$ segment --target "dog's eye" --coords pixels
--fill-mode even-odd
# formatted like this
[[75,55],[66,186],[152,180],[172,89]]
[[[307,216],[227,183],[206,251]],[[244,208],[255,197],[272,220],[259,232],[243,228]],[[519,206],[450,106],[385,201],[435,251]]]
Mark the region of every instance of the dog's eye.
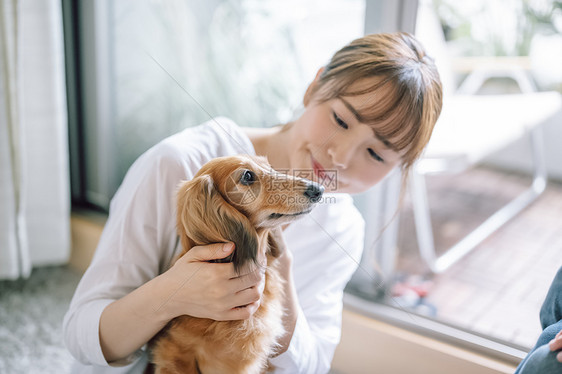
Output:
[[241,184],[246,185],[251,185],[256,179],[256,174],[249,170],[247,170],[243,172],[243,173],[240,180]]

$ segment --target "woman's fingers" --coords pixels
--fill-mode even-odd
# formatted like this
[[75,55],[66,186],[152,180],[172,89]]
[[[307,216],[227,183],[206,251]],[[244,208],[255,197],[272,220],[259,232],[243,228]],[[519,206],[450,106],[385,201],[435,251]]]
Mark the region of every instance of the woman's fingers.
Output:
[[222,259],[230,255],[234,248],[234,243],[228,242],[230,243],[216,243],[208,245],[202,246],[196,246],[192,248],[183,256],[190,261],[195,262],[207,262],[213,260]]
[[238,320],[249,319],[258,309],[260,305],[260,301],[257,301],[246,305],[235,307],[224,313],[222,320]]
[[246,289],[257,286],[265,282],[265,267],[261,268],[256,266],[252,271],[243,275],[230,279],[229,283],[231,286],[230,290],[235,293],[239,292]]
[[231,279],[239,278],[249,274],[253,273],[257,270],[264,270],[267,266],[267,258],[265,254],[258,253],[256,262],[250,261],[244,264],[237,273],[232,266],[232,271],[227,276]]
[[[550,350],[553,351],[562,350],[562,331],[560,331],[553,340],[552,339],[549,343]],[[557,356],[558,360],[562,362],[562,355],[559,353]]]
[[235,294],[232,303],[232,307],[242,306],[261,301],[262,292],[259,287],[252,287],[241,291]]
[[553,351],[561,350],[562,348],[562,341],[558,340],[552,340],[549,344],[550,350]]

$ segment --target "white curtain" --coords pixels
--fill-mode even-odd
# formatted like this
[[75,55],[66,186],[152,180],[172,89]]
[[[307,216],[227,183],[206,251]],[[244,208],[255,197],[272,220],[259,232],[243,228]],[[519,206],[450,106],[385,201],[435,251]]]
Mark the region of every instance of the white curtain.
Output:
[[28,276],[34,266],[66,263],[70,254],[68,148],[61,2],[57,0],[0,0],[0,279],[14,279]]

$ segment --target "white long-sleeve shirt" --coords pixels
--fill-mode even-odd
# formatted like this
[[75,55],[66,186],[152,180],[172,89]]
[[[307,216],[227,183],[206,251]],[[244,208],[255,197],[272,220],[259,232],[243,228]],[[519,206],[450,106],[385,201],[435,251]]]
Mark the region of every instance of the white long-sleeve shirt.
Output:
[[[102,353],[99,338],[99,321],[102,312],[107,305],[120,298],[167,270],[181,250],[177,244],[175,213],[175,190],[180,181],[190,179],[208,161],[216,157],[240,154],[256,154],[251,141],[236,124],[225,118],[217,118],[197,127],[189,128],[162,141],[143,154],[131,167],[110,205],[110,214],[93,259],[77,288],[63,323],[65,344],[77,361],[73,367],[72,373],[142,373],[147,362],[146,353],[142,348],[121,367],[109,366]],[[340,339],[343,289],[358,265],[363,247],[364,221],[354,206],[351,197],[345,194],[325,194],[322,200],[310,214],[291,224],[283,233],[288,248],[293,254],[293,274],[299,305],[296,327],[287,351],[271,360],[276,369],[275,373],[328,373],[335,349]]]

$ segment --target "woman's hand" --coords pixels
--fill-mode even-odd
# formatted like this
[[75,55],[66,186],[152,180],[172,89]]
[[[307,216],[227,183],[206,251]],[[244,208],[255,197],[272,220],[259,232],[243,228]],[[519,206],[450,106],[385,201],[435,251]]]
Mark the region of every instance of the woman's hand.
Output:
[[289,281],[290,276],[289,276],[291,269],[293,261],[293,257],[292,252],[288,250],[282,234],[284,230],[289,226],[285,224],[281,229],[279,228],[274,229],[271,231],[272,235],[277,242],[278,248],[280,254],[278,258],[279,262],[279,269],[283,278],[287,281]]
[[[217,320],[235,320],[249,318],[258,308],[265,283],[264,268],[254,264],[248,265],[240,274],[236,274],[231,263],[208,263],[209,260],[224,258],[233,251],[234,243],[221,243],[204,246],[194,247],[179,259],[171,269],[134,290],[120,299],[113,302],[104,309],[100,318],[99,334],[101,348],[105,358],[110,363],[127,357],[145,344],[173,318],[184,314]],[[265,262],[265,258],[257,256],[259,260]]]
[[209,245],[194,247],[180,258],[176,262],[169,270],[158,277],[161,287],[167,288],[166,297],[160,301],[161,305],[154,305],[155,310],[164,311],[166,318],[171,319],[181,315],[188,315],[201,318],[207,318],[221,321],[246,319],[253,315],[258,309],[265,284],[265,257],[258,255],[258,260],[262,267],[252,263],[244,267],[238,275],[235,271],[232,263],[211,263],[207,261],[226,258],[234,249],[234,243],[218,243]]
[[279,346],[276,352],[275,356],[282,354],[288,349],[295,329],[298,312],[298,298],[295,287],[292,272],[293,257],[292,253],[287,247],[283,237],[282,232],[287,226],[286,226],[281,229],[276,229],[272,230],[273,237],[276,239],[280,254],[278,258],[279,264],[278,268],[281,276],[284,280],[285,295],[283,301],[284,313],[282,322],[286,332],[278,341]]
[[[554,339],[549,342],[549,346],[551,351],[558,351],[562,350],[562,331],[560,331],[556,336]],[[557,354],[557,360],[562,363],[562,351]]]

